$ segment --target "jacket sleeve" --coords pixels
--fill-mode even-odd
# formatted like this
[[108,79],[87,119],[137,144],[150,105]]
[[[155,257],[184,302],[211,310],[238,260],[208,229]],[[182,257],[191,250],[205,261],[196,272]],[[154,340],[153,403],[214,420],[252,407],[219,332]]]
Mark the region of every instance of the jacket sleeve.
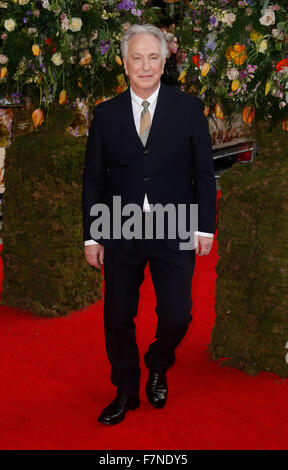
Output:
[[101,139],[100,126],[100,104],[94,110],[94,116],[89,131],[86,148],[85,161],[82,182],[82,199],[83,221],[83,237],[84,241],[92,239],[90,232],[90,227],[95,217],[89,215],[91,208],[94,204],[103,202],[105,176],[103,147]]
[[196,197],[196,202],[198,205],[198,231],[212,233],[216,233],[216,182],[214,174],[213,153],[207,118],[205,117],[203,112],[204,106],[202,102],[199,98],[194,98],[193,107],[192,134],[191,132],[192,154],[193,184]]

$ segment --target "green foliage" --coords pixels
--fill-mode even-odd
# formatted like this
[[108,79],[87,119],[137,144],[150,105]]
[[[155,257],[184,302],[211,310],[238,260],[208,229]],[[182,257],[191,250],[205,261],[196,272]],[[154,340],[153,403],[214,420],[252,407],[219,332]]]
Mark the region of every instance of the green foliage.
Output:
[[214,326],[210,348],[214,359],[227,358],[222,364],[234,366],[250,374],[255,374],[261,371],[269,371],[288,378],[288,366],[285,360],[288,337],[287,309],[288,301],[288,214],[287,191],[288,167],[287,134],[278,128],[269,128],[261,122],[257,129],[257,139],[260,144],[260,153],[251,165],[235,166],[220,178],[222,193],[219,203],[219,224],[218,229],[219,259],[217,267],[216,312],[216,321]]
[[64,131],[74,117],[67,109],[56,106],[51,113],[48,126],[18,137],[7,150],[5,162],[5,189],[3,205],[3,248],[2,255],[4,266],[4,276],[2,298],[3,304],[30,310],[36,314],[46,316],[66,315],[73,310],[82,308],[96,301],[101,295],[101,274],[86,263],[83,250],[81,201],[81,179],[85,152],[86,138],[76,138]]

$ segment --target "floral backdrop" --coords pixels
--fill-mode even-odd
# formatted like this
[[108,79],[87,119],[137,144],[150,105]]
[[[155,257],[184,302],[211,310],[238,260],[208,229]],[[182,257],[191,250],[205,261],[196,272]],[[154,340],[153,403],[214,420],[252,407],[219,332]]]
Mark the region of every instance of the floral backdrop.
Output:
[[[146,0],[91,0],[87,2],[79,0],[0,0],[0,94],[13,104],[22,103],[26,97],[31,98],[34,106],[33,121],[35,126],[41,125],[51,102],[57,102],[62,105],[73,103],[83,107],[83,97],[88,105],[123,91],[127,86],[120,54],[120,42],[124,31],[133,23],[153,23],[161,26],[161,8],[154,6]],[[268,0],[190,0],[174,2],[170,29],[176,36],[180,45],[181,60],[178,60],[178,84],[184,91],[198,95],[205,101],[205,115],[212,115],[220,119],[241,112],[244,122],[251,123],[255,115],[267,118],[283,119],[287,116],[288,92],[288,27],[287,0],[280,0],[276,3]],[[282,127],[288,126],[285,119]]]
[[31,97],[38,108],[33,117],[36,124],[40,124],[44,116],[38,110],[48,108],[49,104],[56,101],[62,104],[71,103],[78,99],[84,98],[92,100],[123,91],[126,85],[120,53],[120,42],[124,31],[131,24],[137,22],[155,22],[157,18],[157,8],[147,8],[138,0],[105,1],[93,0],[86,2],[79,0],[12,0],[8,1],[0,1],[0,94],[4,94],[11,104],[21,103],[24,97]]
[[181,25],[177,28],[177,33],[181,43],[187,54],[186,65],[180,78],[184,90],[196,94],[202,97],[206,105],[206,114],[213,113],[218,118],[238,112],[242,112],[244,121],[248,122],[254,119],[255,112],[262,118],[278,118],[286,115],[288,100],[288,0],[276,3],[265,0],[243,0],[239,1],[225,0],[192,0]]

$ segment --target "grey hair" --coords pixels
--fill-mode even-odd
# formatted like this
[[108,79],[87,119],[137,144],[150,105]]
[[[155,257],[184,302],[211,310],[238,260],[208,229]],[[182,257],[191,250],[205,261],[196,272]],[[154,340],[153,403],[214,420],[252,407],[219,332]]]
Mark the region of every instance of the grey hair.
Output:
[[138,24],[134,24],[128,28],[123,37],[121,43],[121,52],[122,56],[126,61],[128,53],[128,45],[130,38],[136,34],[150,34],[155,36],[159,40],[161,47],[161,53],[163,60],[167,57],[169,52],[165,35],[159,28],[151,24],[144,24],[142,25]]

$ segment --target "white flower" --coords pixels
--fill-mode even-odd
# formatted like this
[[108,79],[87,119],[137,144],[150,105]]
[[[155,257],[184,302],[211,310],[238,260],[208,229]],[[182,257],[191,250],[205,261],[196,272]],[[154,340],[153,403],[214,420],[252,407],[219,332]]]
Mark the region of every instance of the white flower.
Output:
[[234,22],[236,19],[236,15],[233,13],[226,13],[223,19],[222,18],[222,22],[227,24],[230,27],[232,27]]
[[82,19],[77,17],[73,17],[69,23],[69,28],[72,32],[76,32],[81,30],[82,26]]
[[51,8],[49,2],[49,0],[42,0],[42,5],[44,9],[46,9],[50,10]]
[[37,29],[33,27],[29,27],[31,28],[28,28],[27,33],[29,35],[34,35],[32,34],[38,35]]
[[54,65],[58,66],[62,64],[63,64],[64,61],[63,61],[61,52],[57,52],[52,55],[51,60],[54,64]]
[[259,51],[260,53],[264,53],[267,49],[268,46],[268,42],[264,39],[262,40],[261,41],[259,47]]
[[8,4],[9,3],[5,2],[0,1],[0,8],[8,8]]
[[8,57],[3,54],[0,54],[0,64],[5,65],[8,61]]
[[31,1],[29,0],[18,0],[19,5],[22,6],[27,4]]
[[237,79],[239,75],[239,71],[235,68],[228,68],[227,73],[226,73],[228,78],[230,79],[228,80],[233,80]]
[[16,23],[14,19],[10,18],[4,21],[4,25],[5,29],[9,32],[12,32],[16,27]]
[[284,34],[283,32],[278,30],[277,28],[273,28],[272,31],[272,35],[274,38],[282,40],[284,38]]
[[265,11],[264,15],[259,19],[260,23],[265,26],[269,26],[273,24],[275,24],[275,15],[274,11],[270,8],[267,8]]
[[69,22],[68,18],[64,13],[61,17],[61,27],[63,31],[68,31],[69,27]]

